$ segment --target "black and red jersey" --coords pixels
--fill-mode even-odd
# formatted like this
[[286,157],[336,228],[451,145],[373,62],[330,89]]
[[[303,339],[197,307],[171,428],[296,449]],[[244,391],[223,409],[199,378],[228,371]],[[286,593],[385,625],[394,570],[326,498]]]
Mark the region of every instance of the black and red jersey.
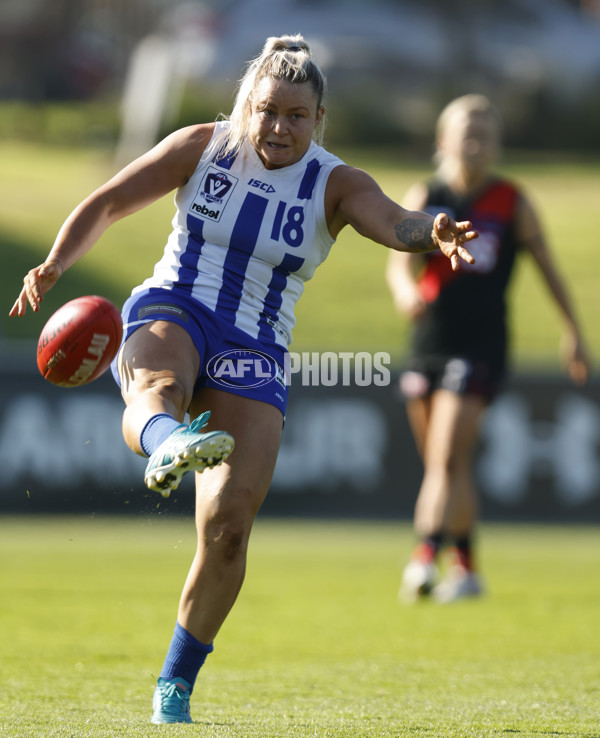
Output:
[[488,181],[476,194],[465,197],[456,195],[442,182],[435,180],[429,182],[427,204],[423,209],[433,215],[445,212],[458,221],[471,220],[480,237],[466,245],[477,261],[472,266],[461,260],[459,271],[453,273],[449,260],[438,251],[426,255],[424,268],[418,277],[419,288],[427,303],[426,313],[415,324],[413,351],[416,357],[462,357],[489,362],[504,367],[507,347],[506,293],[514,265],[517,248],[515,233],[515,216],[520,193],[510,182],[500,179]]

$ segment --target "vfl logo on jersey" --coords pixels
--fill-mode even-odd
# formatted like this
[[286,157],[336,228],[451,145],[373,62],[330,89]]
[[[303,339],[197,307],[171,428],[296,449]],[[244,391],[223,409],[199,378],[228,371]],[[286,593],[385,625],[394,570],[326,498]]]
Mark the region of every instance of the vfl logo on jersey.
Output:
[[190,213],[218,222],[238,180],[234,177],[219,170],[214,167],[209,166],[201,182],[193,202],[190,207]]

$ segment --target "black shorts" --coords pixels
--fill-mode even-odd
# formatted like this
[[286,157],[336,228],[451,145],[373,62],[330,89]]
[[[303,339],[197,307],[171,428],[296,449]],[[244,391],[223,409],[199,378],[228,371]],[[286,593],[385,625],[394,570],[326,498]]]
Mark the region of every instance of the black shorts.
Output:
[[458,357],[430,357],[411,360],[408,369],[401,374],[399,385],[401,395],[407,399],[423,398],[428,396],[438,389],[444,389],[459,395],[473,395],[481,397],[488,403],[492,401],[500,390],[505,378],[505,369],[484,361]]

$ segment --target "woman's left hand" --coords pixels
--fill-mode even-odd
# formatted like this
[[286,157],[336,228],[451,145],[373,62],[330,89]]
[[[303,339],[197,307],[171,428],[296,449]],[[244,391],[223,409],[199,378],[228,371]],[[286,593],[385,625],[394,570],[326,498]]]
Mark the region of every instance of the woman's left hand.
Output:
[[474,230],[470,221],[465,221],[457,222],[445,213],[440,213],[435,217],[433,228],[433,239],[445,256],[450,259],[453,271],[458,271],[460,264],[460,258],[470,264],[475,263],[475,259],[464,246],[463,244],[478,237],[478,232]]

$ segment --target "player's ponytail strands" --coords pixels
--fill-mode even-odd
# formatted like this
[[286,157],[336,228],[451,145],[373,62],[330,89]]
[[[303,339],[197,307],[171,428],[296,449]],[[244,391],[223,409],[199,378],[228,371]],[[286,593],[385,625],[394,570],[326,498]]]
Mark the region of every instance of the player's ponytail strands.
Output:
[[295,83],[310,82],[317,98],[317,107],[321,107],[326,89],[326,80],[318,65],[314,62],[310,48],[301,35],[296,36],[272,37],[268,39],[261,55],[258,59],[255,78],[257,82],[266,77],[271,77],[275,79],[283,79]]
[[[321,107],[326,91],[326,79],[323,73],[312,57],[311,49],[301,35],[268,38],[260,55],[250,61],[239,84],[232,112],[229,118],[231,124],[227,141],[215,143],[219,158],[234,156],[239,152],[247,134],[251,114],[252,96],[261,80],[267,77],[289,81],[295,83],[310,82],[317,98],[317,108]],[[324,125],[322,121],[315,131],[314,138],[317,143],[322,143]]]

